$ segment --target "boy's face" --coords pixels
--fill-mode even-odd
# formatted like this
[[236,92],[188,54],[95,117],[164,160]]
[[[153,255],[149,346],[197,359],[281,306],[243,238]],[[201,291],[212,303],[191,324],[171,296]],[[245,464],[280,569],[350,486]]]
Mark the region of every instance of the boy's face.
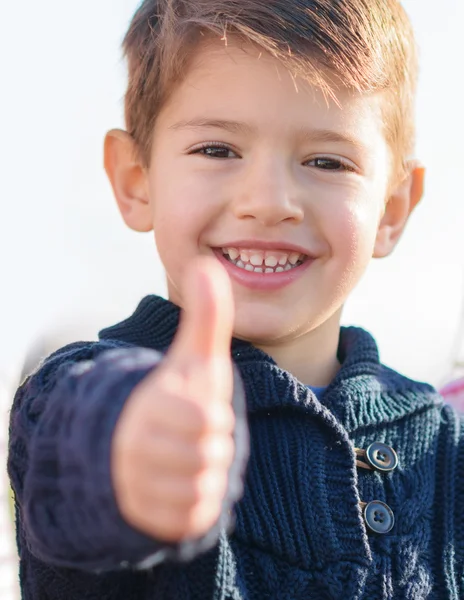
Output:
[[[167,274],[170,300],[182,306],[184,290],[182,283],[191,260],[198,255],[214,256],[225,266],[231,277],[236,307],[235,335],[260,345],[285,343],[322,325],[337,327],[342,305],[366,269],[372,255],[384,256],[392,250],[412,206],[400,210],[393,197],[394,212],[385,209],[390,181],[390,153],[384,137],[379,97],[356,95],[345,90],[338,93],[338,104],[327,100],[312,85],[294,78],[274,59],[250,48],[216,46],[200,50],[186,78],[176,89],[156,120],[150,166],[129,177],[131,191],[118,200],[127,224],[138,230],[154,229],[158,250]],[[398,193],[408,197],[410,186],[404,185]]]

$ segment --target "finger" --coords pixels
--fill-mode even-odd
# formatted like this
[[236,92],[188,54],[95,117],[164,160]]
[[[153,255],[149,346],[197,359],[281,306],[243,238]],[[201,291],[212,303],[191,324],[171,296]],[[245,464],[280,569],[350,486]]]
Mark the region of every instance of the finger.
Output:
[[151,472],[155,470],[160,473],[178,475],[190,475],[199,473],[208,468],[221,468],[228,469],[232,462],[234,454],[234,443],[231,435],[207,435],[202,439],[195,443],[187,441],[166,434],[158,433],[147,438],[145,468]]
[[202,536],[208,531],[217,519],[219,515],[218,511],[211,510],[211,507],[204,503],[196,507],[192,510],[183,509],[171,504],[159,505],[154,508],[152,499],[148,498],[144,504],[140,506],[135,518],[131,521],[134,526],[155,538],[161,540],[168,542],[176,542],[186,538],[196,538]]
[[153,506],[159,506],[168,505],[182,507],[189,509],[204,502],[220,503],[226,494],[228,478],[227,469],[207,469],[196,476],[160,475],[158,473],[145,481],[141,499],[143,503],[149,503]]
[[[158,386],[158,393],[162,394],[164,402],[149,402],[150,398],[147,394],[146,427],[154,434],[161,430],[181,436],[197,438],[202,435],[209,433],[232,433],[235,426],[235,414],[230,402],[208,402],[203,398],[198,401],[190,397],[183,388],[179,393],[170,393],[166,390],[170,387],[167,383],[168,379],[179,377],[177,373],[169,371],[159,373],[162,385]],[[227,384],[224,380],[223,387]]]
[[203,257],[192,262],[188,269],[183,287],[184,307],[178,332],[169,353],[174,360],[186,364],[196,359],[203,360],[213,360],[219,357],[230,357],[230,347],[233,329],[234,313],[232,290],[229,278],[224,268],[215,259]]
[[[125,444],[129,449],[133,443],[137,447],[137,440],[132,438],[137,435],[143,422],[144,429],[154,435],[160,431],[186,437],[197,437],[206,433],[228,433],[233,432],[235,424],[235,414],[230,402],[207,402],[212,386],[206,387],[206,377],[202,373],[195,385],[189,380],[193,377],[187,377],[179,369],[171,368],[166,360],[164,365],[151,374],[140,383],[134,393],[134,402],[128,404],[125,409],[125,418],[132,425],[125,427]],[[215,397],[227,392],[227,372],[220,380],[221,390]],[[196,376],[200,370],[194,368],[193,372]]]

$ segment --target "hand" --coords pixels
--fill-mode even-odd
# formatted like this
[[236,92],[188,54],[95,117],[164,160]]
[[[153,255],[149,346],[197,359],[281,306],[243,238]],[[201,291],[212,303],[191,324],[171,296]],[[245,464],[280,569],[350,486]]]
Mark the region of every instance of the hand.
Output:
[[185,308],[175,340],[161,365],[141,382],[129,397],[117,425],[112,441],[112,477],[118,506],[123,517],[130,525],[157,539],[172,542],[203,536],[217,521],[226,492],[229,470],[234,454],[233,438],[234,416],[231,404],[233,391],[233,376],[230,348],[234,316],[233,300],[229,279],[224,269],[214,259],[200,259],[190,266],[185,283]]

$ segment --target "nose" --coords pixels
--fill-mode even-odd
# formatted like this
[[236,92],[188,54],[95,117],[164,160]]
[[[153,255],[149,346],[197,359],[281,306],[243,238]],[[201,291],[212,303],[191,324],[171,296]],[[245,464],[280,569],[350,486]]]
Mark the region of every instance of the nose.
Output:
[[280,161],[272,160],[263,161],[250,165],[246,172],[242,174],[241,180],[235,191],[233,203],[233,210],[236,217],[240,219],[254,219],[264,226],[274,226],[285,221],[299,223],[304,219],[304,213],[297,185],[291,172],[291,168]]

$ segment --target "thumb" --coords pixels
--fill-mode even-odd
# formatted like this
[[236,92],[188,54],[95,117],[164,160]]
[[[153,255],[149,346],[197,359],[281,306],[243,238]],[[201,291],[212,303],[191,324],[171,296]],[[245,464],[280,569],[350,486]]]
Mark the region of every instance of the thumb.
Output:
[[234,320],[234,307],[231,283],[225,270],[215,259],[203,257],[193,261],[189,266],[183,285],[184,309],[181,318],[179,329],[170,350],[169,355],[177,362],[190,362],[194,359],[207,360],[220,357],[230,356],[230,349]]

